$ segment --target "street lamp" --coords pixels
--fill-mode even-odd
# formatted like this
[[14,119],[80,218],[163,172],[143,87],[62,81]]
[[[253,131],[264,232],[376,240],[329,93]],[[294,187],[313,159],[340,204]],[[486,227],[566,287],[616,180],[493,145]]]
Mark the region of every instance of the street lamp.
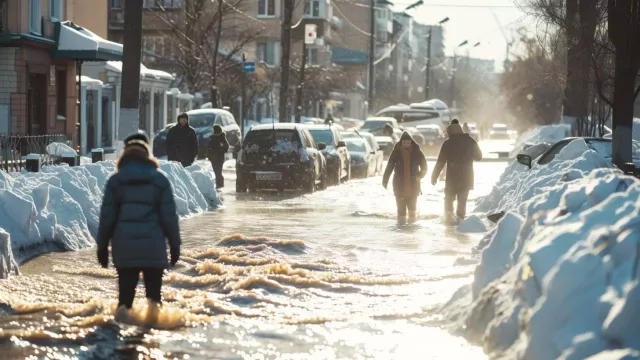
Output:
[[451,91],[450,96],[450,105],[453,109],[455,106],[455,76],[457,69],[457,50],[462,47],[468,45],[468,41],[466,40],[462,42],[454,49],[453,63],[452,70],[451,82],[450,91]]
[[[429,29],[427,37],[427,53],[425,75],[425,100],[430,100],[430,88],[431,66],[431,55],[432,33],[432,26],[429,26]],[[438,25],[442,25],[450,20],[449,17],[447,17],[438,22]]]

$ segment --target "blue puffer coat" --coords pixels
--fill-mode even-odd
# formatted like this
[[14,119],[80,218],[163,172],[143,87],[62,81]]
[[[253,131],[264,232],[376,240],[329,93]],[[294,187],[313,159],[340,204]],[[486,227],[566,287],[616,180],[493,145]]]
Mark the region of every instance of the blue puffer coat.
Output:
[[101,210],[98,237],[98,249],[106,249],[111,241],[113,261],[116,268],[148,267],[155,268],[168,268],[168,263],[165,239],[167,239],[172,252],[179,253],[181,241],[179,227],[179,219],[170,182],[165,175],[158,171],[158,165],[156,161],[134,152],[124,155],[119,161],[117,173],[110,177],[106,184]]

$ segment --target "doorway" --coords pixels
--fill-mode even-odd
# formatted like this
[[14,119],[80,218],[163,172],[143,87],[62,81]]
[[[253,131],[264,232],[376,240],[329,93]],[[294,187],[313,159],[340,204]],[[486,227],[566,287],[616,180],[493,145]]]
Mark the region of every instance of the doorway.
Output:
[[28,135],[43,135],[47,133],[47,75],[45,74],[29,73],[28,90],[28,102],[27,106],[28,114]]

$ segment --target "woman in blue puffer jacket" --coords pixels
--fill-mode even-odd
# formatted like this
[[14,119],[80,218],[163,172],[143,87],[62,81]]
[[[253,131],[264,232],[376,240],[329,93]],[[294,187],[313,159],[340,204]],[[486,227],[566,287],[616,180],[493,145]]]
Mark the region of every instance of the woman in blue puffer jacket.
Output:
[[141,132],[129,136],[124,143],[124,151],[117,163],[116,173],[106,183],[101,210],[97,244],[97,256],[102,267],[107,268],[109,257],[108,247],[111,243],[113,262],[118,273],[119,301],[118,307],[122,306],[131,309],[140,272],[143,273],[147,298],[157,303],[161,303],[162,274],[169,264],[167,257],[167,239],[170,249],[171,259],[170,263],[173,267],[179,259],[181,242],[178,217],[171,185],[166,176],[158,170],[158,163],[151,155],[148,137]]

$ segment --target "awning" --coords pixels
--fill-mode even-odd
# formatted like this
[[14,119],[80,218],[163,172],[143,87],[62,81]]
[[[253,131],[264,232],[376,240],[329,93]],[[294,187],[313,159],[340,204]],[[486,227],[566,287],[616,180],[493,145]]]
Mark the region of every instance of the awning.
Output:
[[52,54],[53,58],[72,59],[83,61],[99,61],[122,60],[123,48],[122,44],[116,43],[104,39],[87,29],[77,25],[69,21],[63,22],[54,22],[56,45]]
[[362,51],[344,48],[338,47],[332,47],[331,62],[337,64],[368,64],[368,55],[366,52]]

